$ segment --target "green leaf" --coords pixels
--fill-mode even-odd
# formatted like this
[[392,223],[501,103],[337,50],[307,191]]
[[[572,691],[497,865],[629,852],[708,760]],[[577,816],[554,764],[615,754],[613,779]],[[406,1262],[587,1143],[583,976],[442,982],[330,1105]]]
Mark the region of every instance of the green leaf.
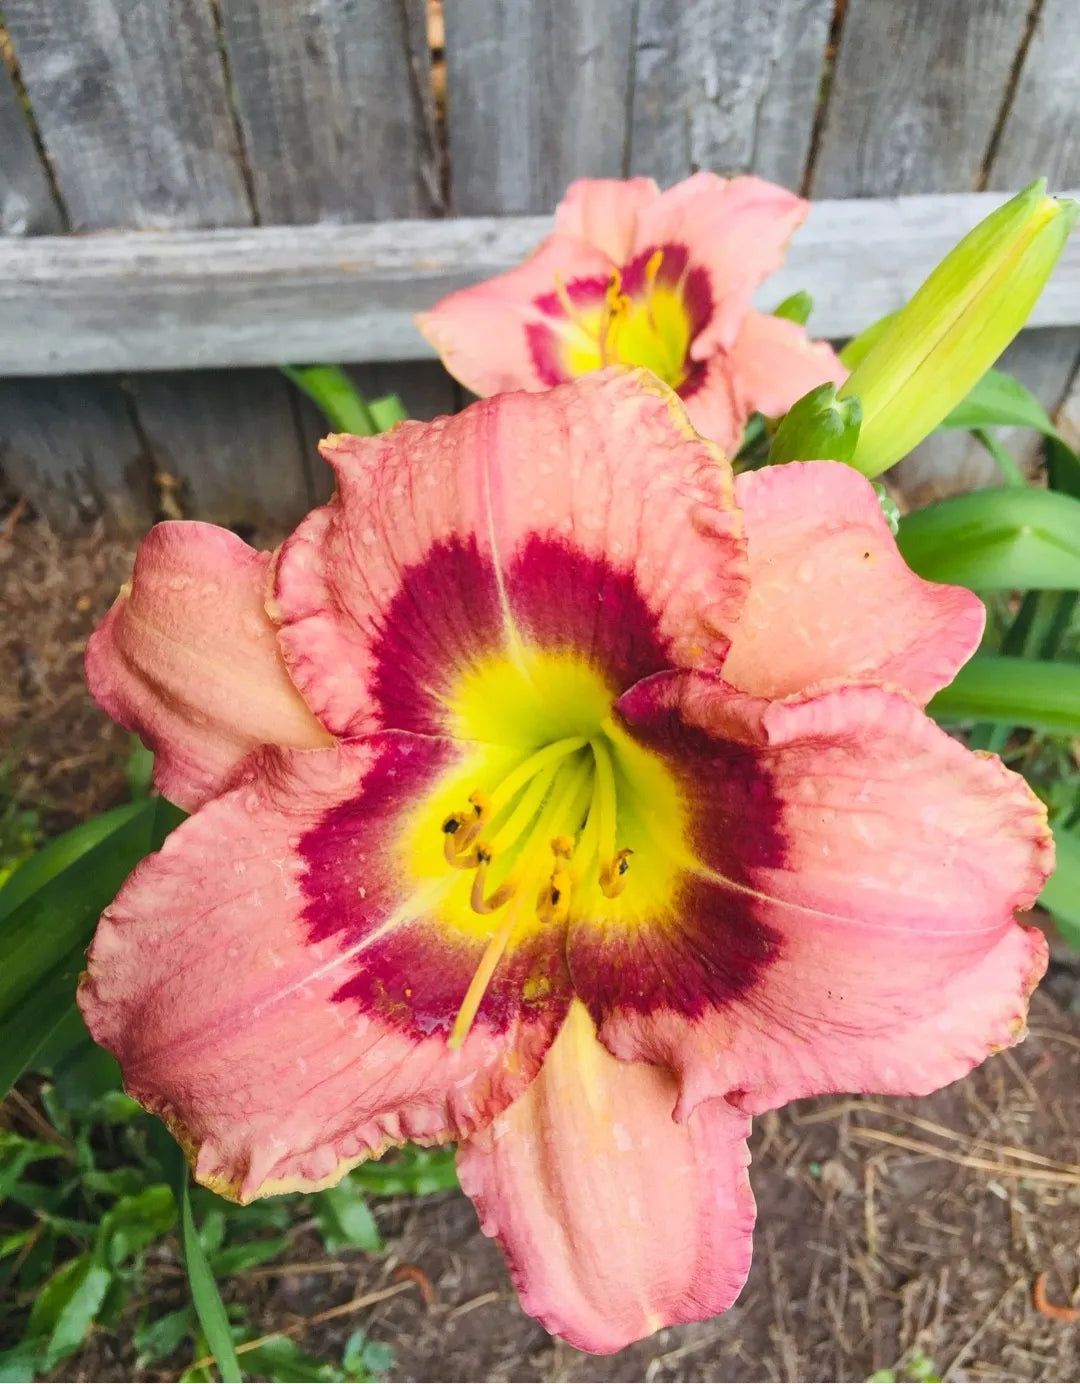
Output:
[[334,1253],[347,1246],[354,1246],[373,1254],[381,1252],[383,1245],[376,1223],[363,1191],[350,1177],[339,1184],[316,1195],[312,1200],[316,1224],[328,1252]]
[[245,1353],[245,1368],[257,1379],[273,1381],[277,1384],[308,1384],[312,1381],[330,1384],[343,1380],[343,1374],[327,1362],[303,1352],[296,1342],[284,1335],[268,1339]]
[[42,1341],[41,1366],[47,1372],[60,1361],[79,1348],[104,1300],[111,1281],[111,1272],[94,1254],[84,1254],[62,1266],[52,1276],[38,1295],[31,1309],[27,1329],[27,1338]]
[[1060,434],[1040,402],[1020,381],[1003,371],[991,368],[975,385],[964,399],[946,416],[939,427],[951,429],[979,429],[992,426],[1017,426],[1030,428],[1062,442]]
[[849,461],[854,454],[858,439],[861,421],[861,405],[856,397],[838,399],[835,384],[827,383],[813,389],[797,401],[780,422],[772,441],[768,456],[769,465],[795,460],[808,459]]
[[1048,443],[1046,461],[1049,483],[1052,490],[1080,498],[1080,458],[1075,451],[1064,443],[1051,439]]
[[10,1196],[26,1168],[36,1162],[65,1156],[64,1151],[57,1144],[27,1139],[12,1131],[0,1129],[0,1201]]
[[1055,830],[1056,864],[1054,872],[1044,887],[1038,902],[1051,913],[1061,934],[1072,946],[1080,948],[1080,835],[1076,831],[1060,828]]
[[367,402],[344,371],[336,365],[324,364],[298,367],[288,366],[280,367],[285,376],[318,406],[334,430],[358,436],[369,436],[379,432]]
[[154,1184],[135,1195],[121,1196],[103,1218],[98,1242],[106,1261],[113,1269],[117,1269],[156,1240],[172,1231],[176,1223],[176,1205],[171,1187],[164,1184]]
[[190,1206],[190,1177],[178,1147],[172,1165],[174,1176],[174,1195],[180,1207],[181,1238],[193,1304],[211,1353],[215,1356],[219,1373],[224,1384],[240,1384],[242,1377],[225,1308],[197,1233]]
[[195,1317],[191,1306],[185,1306],[136,1328],[132,1340],[139,1357],[140,1364],[152,1363],[173,1354],[194,1329]]
[[1003,722],[1053,734],[1080,736],[1080,664],[1007,657],[980,653],[962,667],[951,685],[938,693],[929,704],[928,711],[938,719],[952,723],[974,721]]
[[979,591],[1020,589],[1069,590],[1080,589],[1080,499],[1048,490],[1007,488],[978,491],[953,497],[904,516],[900,522],[897,545],[910,567],[929,580],[958,583]]
[[459,1187],[455,1162],[455,1154],[453,1148],[431,1149],[409,1145],[383,1160],[362,1164],[351,1173],[351,1178],[358,1186],[373,1194],[387,1196],[408,1195],[421,1196]]
[[8,1090],[61,1023],[67,1021],[73,1009],[76,981],[85,963],[85,951],[101,914],[136,864],[159,845],[185,814],[161,798],[153,798],[109,812],[51,842],[21,867],[0,890],[0,1093]]
[[771,315],[775,317],[795,322],[800,325],[805,326],[813,309],[814,300],[811,294],[805,290],[801,290],[794,293],[780,303],[773,311]]
[[369,406],[369,410],[376,432],[386,432],[397,423],[407,420],[408,415],[399,397],[395,393],[372,400]]
[[131,803],[104,813],[64,833],[44,846],[20,866],[0,889],[0,921],[55,877],[134,818],[142,819],[148,808],[144,803]]
[[384,1343],[370,1340],[363,1328],[359,1328],[350,1335],[343,1350],[342,1365],[348,1377],[356,1384],[366,1384],[385,1375],[393,1363],[393,1349]]
[[266,1239],[245,1242],[216,1251],[208,1260],[215,1278],[226,1278],[233,1275],[243,1273],[276,1257],[289,1247],[290,1238],[287,1234]]
[[37,1343],[25,1340],[12,1348],[0,1352],[0,1384],[23,1384],[37,1375],[39,1366],[39,1357],[40,1349]]

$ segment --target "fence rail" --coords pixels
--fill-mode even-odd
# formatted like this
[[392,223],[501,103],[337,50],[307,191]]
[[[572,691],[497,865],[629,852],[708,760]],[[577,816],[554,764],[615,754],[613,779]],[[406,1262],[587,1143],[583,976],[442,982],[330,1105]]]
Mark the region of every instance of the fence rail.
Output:
[[[397,388],[421,417],[459,406],[459,390],[432,361],[408,318],[440,293],[517,261],[543,233],[553,203],[573,177],[648,174],[668,184],[698,168],[757,172],[820,199],[762,305],[804,286],[816,295],[815,331],[843,336],[899,303],[943,250],[1000,195],[1045,172],[1057,188],[1079,185],[1080,9],[1074,0],[522,0],[453,0],[445,7],[422,0],[3,0],[0,42],[0,466],[54,523],[68,529],[100,515],[115,529],[141,529],[161,507],[164,483],[173,507],[224,523],[289,524],[325,489],[311,450],[321,422],[268,365],[283,359],[336,358],[357,363],[368,388]],[[1066,396],[1080,353],[1080,251],[1071,247],[1029,331],[1012,350],[1009,362],[1051,409]],[[986,464],[965,437],[952,437],[906,463],[912,476],[978,478]]]

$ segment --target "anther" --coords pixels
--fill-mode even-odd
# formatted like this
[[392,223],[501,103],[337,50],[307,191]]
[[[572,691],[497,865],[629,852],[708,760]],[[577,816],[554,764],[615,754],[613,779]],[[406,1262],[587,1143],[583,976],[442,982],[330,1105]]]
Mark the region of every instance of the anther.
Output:
[[490,914],[503,907],[517,892],[517,883],[508,877],[490,896],[485,897],[485,891],[488,868],[492,859],[491,849],[485,841],[476,846],[477,866],[470,894],[470,904],[473,910],[480,914]]
[[541,892],[537,901],[537,912],[541,922],[550,923],[563,920],[569,912],[570,896],[572,881],[568,873],[560,869],[556,869],[545,887]]
[[474,817],[477,822],[485,822],[489,819],[491,810],[491,796],[481,789],[476,789],[469,795],[469,803],[473,810]]
[[550,844],[552,852],[557,858],[568,859],[572,857],[574,849],[574,839],[571,835],[564,833],[553,838]]
[[466,819],[472,816],[472,812],[451,814],[442,823],[444,857],[448,864],[456,868],[473,868],[478,864],[479,858],[476,849],[470,849],[475,841],[480,828],[480,823],[470,822],[466,826]]
[[601,869],[599,881],[602,893],[609,898],[616,898],[623,892],[629,867],[629,857],[634,852],[628,848],[623,848],[618,851],[612,861]]

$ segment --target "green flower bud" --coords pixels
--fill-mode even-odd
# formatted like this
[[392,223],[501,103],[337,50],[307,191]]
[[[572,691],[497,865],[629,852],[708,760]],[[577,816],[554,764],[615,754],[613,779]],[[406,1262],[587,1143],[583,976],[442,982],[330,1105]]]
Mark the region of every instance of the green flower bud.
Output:
[[982,221],[948,254],[911,299],[870,341],[867,349],[850,353],[860,357],[839,395],[859,397],[864,417],[851,464],[868,476],[878,475],[906,454],[944,419],[990,366],[1025,323],[1055,265],[1080,212],[1080,203],[1046,197],[1046,179],[1038,180]]

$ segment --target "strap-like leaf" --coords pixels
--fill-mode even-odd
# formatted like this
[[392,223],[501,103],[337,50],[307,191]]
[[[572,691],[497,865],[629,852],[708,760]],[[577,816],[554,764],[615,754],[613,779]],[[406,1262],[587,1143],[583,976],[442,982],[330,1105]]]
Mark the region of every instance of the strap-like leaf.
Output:
[[1008,488],[962,494],[902,517],[897,542],[909,566],[926,579],[962,584],[978,591],[1010,589],[1069,590],[1080,589],[1080,500],[1051,490]]
[[1080,664],[1076,664],[981,654],[962,667],[951,685],[937,694],[927,709],[938,719],[950,722],[1002,722],[1055,734],[1080,736]]

